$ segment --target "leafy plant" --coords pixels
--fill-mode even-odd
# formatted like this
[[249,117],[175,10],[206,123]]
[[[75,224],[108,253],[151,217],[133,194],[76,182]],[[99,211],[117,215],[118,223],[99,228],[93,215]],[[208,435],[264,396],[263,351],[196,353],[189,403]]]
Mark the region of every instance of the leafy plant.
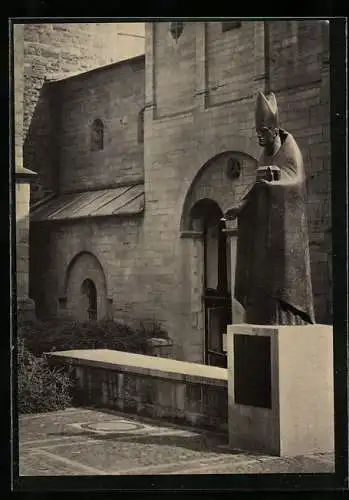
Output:
[[168,338],[166,333],[162,326],[155,322],[140,322],[132,326],[111,320],[81,322],[66,318],[56,318],[49,321],[21,321],[18,327],[17,344],[18,364],[18,409],[20,413],[33,413],[54,410],[63,409],[69,405],[72,399],[72,388],[73,384],[69,373],[61,369],[50,367],[42,354],[49,352],[82,349],[96,349],[100,348],[147,354],[149,349],[148,340],[155,337]]
[[24,340],[26,348],[35,355],[39,355],[45,352],[60,351],[78,349],[98,349],[102,348],[129,352],[146,353],[148,348],[147,340],[153,337],[167,338],[167,334],[160,325],[154,322],[149,324],[141,322],[133,326],[111,320],[81,322],[70,319],[54,319],[54,320],[43,322],[37,320],[24,322],[20,325],[19,334]]
[[58,369],[49,367],[44,358],[35,356],[31,352],[27,350],[22,339],[19,339],[17,348],[18,364],[17,374],[18,398],[17,400],[19,413],[34,413],[54,410],[63,409],[70,405],[71,397],[70,393],[71,383],[69,374]]

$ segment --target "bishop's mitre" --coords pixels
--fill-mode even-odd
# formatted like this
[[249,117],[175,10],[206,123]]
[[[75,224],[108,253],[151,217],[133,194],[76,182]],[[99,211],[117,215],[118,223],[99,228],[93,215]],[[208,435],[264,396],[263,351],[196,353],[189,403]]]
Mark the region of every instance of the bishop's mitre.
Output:
[[276,99],[274,93],[270,92],[266,97],[262,92],[259,92],[257,96],[256,108],[255,119],[256,128],[257,130],[263,127],[267,127],[272,129],[279,127],[279,120],[277,104]]

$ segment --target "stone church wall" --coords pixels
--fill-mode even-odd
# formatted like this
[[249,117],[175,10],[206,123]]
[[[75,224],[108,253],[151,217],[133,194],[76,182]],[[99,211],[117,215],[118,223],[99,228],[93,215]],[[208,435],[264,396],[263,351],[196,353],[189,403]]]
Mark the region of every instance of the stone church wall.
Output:
[[288,21],[280,23],[270,23],[270,85],[277,95],[281,124],[294,135],[302,151],[307,178],[308,210],[308,219],[311,259],[313,289],[317,322],[331,321],[331,278],[330,274],[331,240],[329,231],[331,227],[331,179],[330,134],[329,41],[329,26],[323,22],[307,20],[308,21]]
[[[127,62],[127,60],[110,66],[92,71],[54,84],[53,95],[58,110],[59,130],[57,136],[59,155],[58,166],[58,186],[59,192],[105,188],[127,183],[143,182],[143,143],[139,141],[139,116],[144,106],[144,55]],[[103,122],[103,150],[91,151],[91,128],[95,118]]]
[[[127,319],[136,319],[138,314],[141,317],[151,318],[151,311],[142,311],[142,303],[149,289],[143,289],[139,282],[140,272],[145,265],[142,261],[142,216],[135,216],[124,220],[117,218],[107,218],[100,220],[70,222],[62,224],[52,224],[44,223],[34,224],[31,233],[31,295],[36,302],[38,316],[43,318],[59,314],[65,314],[66,301],[77,301],[78,297],[67,297],[69,276],[68,270],[75,258],[77,266],[84,265],[82,258],[79,262],[78,257],[84,254],[88,254],[98,261],[106,282],[106,303],[102,305],[103,318]],[[42,251],[38,252],[39,245]]]
[[[95,255],[104,269],[113,317],[126,318],[153,318],[164,323],[174,342],[174,357],[202,363],[204,349],[200,242],[183,236],[185,212],[190,196],[194,200],[201,179],[208,183],[207,195],[227,182],[222,158],[234,155],[242,159],[243,174],[240,191],[232,189],[232,202],[240,196],[244,187],[248,187],[252,167],[261,152],[257,142],[254,119],[255,97],[258,90],[274,90],[278,100],[281,124],[294,135],[303,152],[307,177],[310,241],[316,315],[317,322],[331,321],[330,277],[328,271],[331,249],[326,235],[330,225],[330,167],[328,45],[326,27],[315,21],[285,22],[242,21],[241,26],[225,31],[219,22],[186,22],[176,41],[169,32],[169,23],[147,23],[145,73],[135,73],[127,63],[119,79],[111,76],[115,69],[107,68],[90,73],[90,77],[75,77],[55,86],[60,89],[51,102],[61,109],[62,141],[58,149],[60,177],[55,179],[62,190],[105,187],[114,182],[132,182],[142,177],[142,149],[144,157],[145,215],[124,219],[109,219],[60,225],[43,231],[48,249],[45,273],[40,274],[40,262],[36,260],[36,279],[45,283],[41,290],[47,290],[47,308],[53,312],[57,306],[57,298],[64,288],[63,274],[76,254],[85,250]],[[110,139],[108,149],[95,159],[84,157],[79,147],[93,113],[104,114]],[[144,145],[137,144],[136,115],[144,104]],[[145,95],[140,92],[142,77],[145,81]],[[222,194],[218,204],[229,203]],[[207,192],[201,182],[201,193]]]
[[[33,24],[23,24],[24,54],[24,64],[23,68],[24,78],[23,96],[24,106],[23,126],[24,148],[24,167],[39,173],[38,181],[32,186],[32,202],[38,201],[42,197],[55,191],[57,179],[56,172],[57,165],[54,157],[57,151],[55,141],[57,120],[56,116],[57,110],[51,101],[48,82],[64,78],[116,62],[127,57],[144,54],[143,23],[41,23]],[[141,36],[138,38],[126,38],[127,42],[118,34],[122,31],[130,32]]]
[[[146,242],[144,254],[149,262],[149,276],[155,277],[159,302],[153,307],[165,316],[170,330],[177,339],[177,357],[202,361],[203,339],[192,325],[187,305],[189,292],[194,279],[186,266],[187,254],[186,245],[180,237],[180,222],[186,194],[200,168],[216,155],[225,151],[242,152],[256,159],[261,152],[256,139],[254,117],[255,93],[268,87],[275,91],[280,105],[280,120],[299,142],[305,157],[308,179],[311,252],[317,322],[328,321],[330,305],[328,264],[330,249],[324,235],[330,221],[329,192],[329,99],[326,34],[321,24],[299,26],[296,37],[289,41],[284,29],[294,30],[294,21],[288,28],[279,23],[269,23],[269,47],[265,42],[265,23],[243,21],[241,27],[223,33],[219,23],[185,23],[182,34],[176,42],[172,40],[165,23],[147,26],[146,65],[146,102],[154,106],[146,111],[145,182],[147,197],[147,209],[145,217],[145,232]],[[286,50],[291,43],[294,59],[282,58],[276,54],[282,46]],[[304,68],[310,64],[312,58],[308,81],[304,80]],[[293,74],[289,87],[285,78],[291,66]],[[193,85],[193,71],[196,75]]]

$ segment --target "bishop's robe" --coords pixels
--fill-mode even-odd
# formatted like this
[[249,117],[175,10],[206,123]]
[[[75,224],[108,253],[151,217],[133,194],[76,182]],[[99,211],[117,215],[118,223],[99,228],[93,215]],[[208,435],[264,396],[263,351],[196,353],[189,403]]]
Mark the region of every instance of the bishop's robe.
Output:
[[302,155],[292,135],[280,128],[281,147],[274,156],[267,156],[264,151],[258,166],[277,165],[281,171],[280,180],[267,184],[256,182],[245,198],[243,206],[238,216],[238,234],[235,297],[245,307],[245,321],[250,324],[273,325],[287,325],[315,323],[314,316],[306,209],[304,174]]

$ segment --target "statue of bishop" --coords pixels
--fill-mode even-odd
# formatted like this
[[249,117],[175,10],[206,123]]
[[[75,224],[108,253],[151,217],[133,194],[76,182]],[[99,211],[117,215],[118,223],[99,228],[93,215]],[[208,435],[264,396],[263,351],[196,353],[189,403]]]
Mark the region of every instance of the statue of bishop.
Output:
[[226,213],[226,219],[238,218],[238,234],[235,291],[235,297],[245,309],[245,323],[260,325],[297,325],[315,323],[314,316],[306,209],[305,177],[301,152],[293,136],[279,126],[278,110],[275,96],[272,92],[266,96],[261,91],[257,97],[255,121],[258,140],[263,152],[259,161],[255,183],[239,205]]

